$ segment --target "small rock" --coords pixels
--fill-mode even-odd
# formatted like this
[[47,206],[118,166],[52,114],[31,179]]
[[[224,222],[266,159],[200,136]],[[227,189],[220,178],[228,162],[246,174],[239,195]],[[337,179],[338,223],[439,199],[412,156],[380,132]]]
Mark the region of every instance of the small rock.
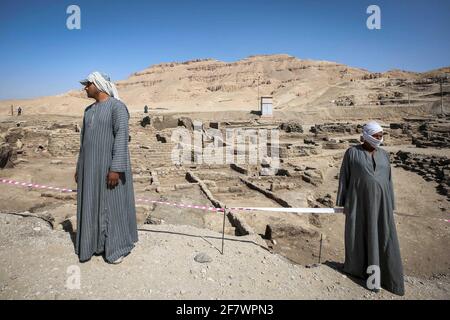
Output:
[[203,253],[198,253],[200,254],[197,254],[194,258],[195,261],[201,263],[207,263],[212,261],[212,257],[211,259],[207,254]]
[[23,145],[23,144],[19,138],[16,142],[16,145],[17,149],[22,149]]

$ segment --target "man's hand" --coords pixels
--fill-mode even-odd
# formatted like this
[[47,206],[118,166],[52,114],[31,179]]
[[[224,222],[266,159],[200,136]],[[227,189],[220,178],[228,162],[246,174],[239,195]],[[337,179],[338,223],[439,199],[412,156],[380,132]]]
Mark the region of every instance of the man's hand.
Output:
[[113,189],[117,186],[119,182],[119,178],[120,176],[118,172],[110,171],[109,172],[107,176],[107,185],[109,189]]

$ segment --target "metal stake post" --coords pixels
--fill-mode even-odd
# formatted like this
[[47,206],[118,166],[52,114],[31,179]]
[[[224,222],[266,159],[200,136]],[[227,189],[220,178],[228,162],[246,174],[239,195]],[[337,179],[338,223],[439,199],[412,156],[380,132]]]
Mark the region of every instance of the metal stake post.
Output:
[[223,221],[222,238],[222,251],[221,253],[223,256],[224,252],[224,235],[225,225],[225,221],[227,210],[225,205],[223,212]]

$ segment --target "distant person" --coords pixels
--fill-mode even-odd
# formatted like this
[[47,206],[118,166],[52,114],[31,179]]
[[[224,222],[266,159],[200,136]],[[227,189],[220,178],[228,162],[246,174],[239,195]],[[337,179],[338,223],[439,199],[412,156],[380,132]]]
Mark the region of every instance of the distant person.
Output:
[[85,109],[81,134],[81,143],[75,176],[77,184],[77,222],[76,251],[81,262],[89,260],[95,254],[103,253],[107,262],[116,264],[122,262],[125,256],[130,253],[138,239],[134,191],[130,157],[128,146],[129,130],[128,124],[129,118],[129,113],[125,104],[119,100],[117,89],[107,76],[98,72],[93,72],[85,79],[81,81],[89,98],[94,98],[95,102]]
[[22,108],[20,107],[18,107],[17,115],[20,116],[22,113]]
[[[344,271],[352,275],[366,279],[373,274],[373,271],[368,272],[368,266],[376,266],[379,270],[379,282],[382,287],[391,292],[398,295],[404,295],[404,279],[402,263],[393,212],[395,208],[394,193],[389,153],[379,147],[383,140],[383,131],[381,126],[373,121],[368,123],[363,127],[362,144],[351,147],[345,153],[340,172],[337,199],[337,205],[344,207],[345,218],[345,256]],[[381,288],[368,288],[378,293]]]
[[144,108],[144,113],[148,113],[148,107],[146,104]]

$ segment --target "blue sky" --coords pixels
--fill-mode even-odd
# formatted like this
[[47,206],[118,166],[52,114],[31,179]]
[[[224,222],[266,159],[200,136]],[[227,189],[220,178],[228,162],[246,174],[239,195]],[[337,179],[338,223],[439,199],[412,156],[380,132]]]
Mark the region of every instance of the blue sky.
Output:
[[[383,1],[373,0],[311,1],[291,0],[168,0],[164,1],[42,0],[0,0],[0,99],[25,98],[56,94],[81,87],[76,81],[92,71],[98,70],[109,74],[114,81],[124,79],[132,73],[157,63],[188,60],[198,58],[212,58],[228,62],[238,60],[254,54],[266,54],[285,53],[304,59],[330,60],[374,71],[384,71],[395,68],[416,71],[425,71],[450,65],[450,0],[397,0]],[[70,30],[66,29],[67,7],[73,3],[81,8],[81,30]],[[366,26],[367,15],[366,10],[370,4],[377,4],[381,10],[381,30],[369,30]]]

